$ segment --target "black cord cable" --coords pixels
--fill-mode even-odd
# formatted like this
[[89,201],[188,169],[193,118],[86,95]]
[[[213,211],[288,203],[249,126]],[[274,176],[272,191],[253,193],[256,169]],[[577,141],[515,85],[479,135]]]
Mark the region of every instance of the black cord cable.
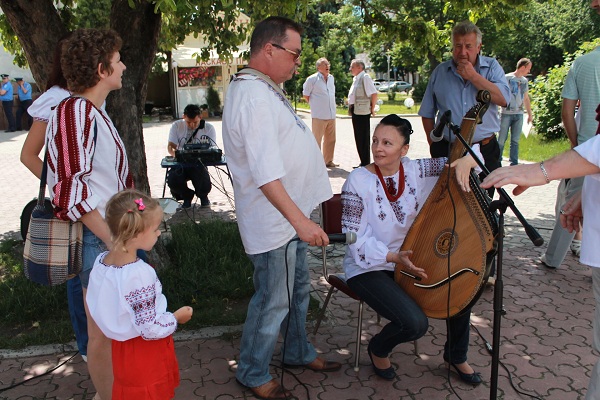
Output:
[[300,239],[296,237],[287,243],[285,250],[286,283],[285,283],[287,292],[288,302],[288,312],[286,326],[285,336],[284,336],[281,361],[281,365],[280,367],[282,371],[281,376],[281,386],[284,391],[285,399],[288,399],[288,397],[285,393],[284,381],[284,376],[285,372],[289,373],[306,389],[307,395],[307,400],[310,400],[310,395],[307,387],[292,373],[285,368],[284,367],[284,363],[286,351],[287,343],[287,335],[289,332],[291,309],[291,295],[289,285],[289,268],[287,255],[289,246],[292,242],[296,241],[300,241]]
[[[501,360],[499,363],[506,372],[507,372],[509,381],[511,386],[518,394],[522,395],[527,396],[534,399],[542,400],[541,397],[524,392],[517,388],[512,379],[512,375],[508,368],[504,364]],[[475,325],[471,324],[471,326],[476,332],[481,339],[482,339],[489,354],[492,355],[493,351],[492,345],[486,340],[479,330]]]
[[42,377],[49,374],[50,373],[61,367],[67,363],[71,360],[78,354],[79,354],[79,351],[76,351],[73,355],[66,360],[54,367],[43,373],[39,375],[34,376],[18,383],[12,385],[5,388],[0,388],[0,393],[7,391],[14,388],[22,385],[31,381]]
[[[308,386],[301,381],[297,376],[297,375],[288,369],[280,365],[272,364],[268,364],[272,367],[283,370],[282,371],[282,377],[284,372],[285,372],[292,376],[297,382],[300,385],[305,389],[307,397],[307,399],[310,399],[310,395]],[[282,385],[283,387],[283,382]]]

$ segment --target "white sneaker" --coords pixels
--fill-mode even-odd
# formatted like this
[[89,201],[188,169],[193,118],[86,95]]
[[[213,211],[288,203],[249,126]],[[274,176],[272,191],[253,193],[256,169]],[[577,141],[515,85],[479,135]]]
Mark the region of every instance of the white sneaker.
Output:
[[571,243],[570,248],[573,254],[573,255],[578,257],[580,256],[581,248],[581,240],[577,240],[573,239]]
[[87,355],[81,355],[81,356],[85,363],[86,362],[87,364]]

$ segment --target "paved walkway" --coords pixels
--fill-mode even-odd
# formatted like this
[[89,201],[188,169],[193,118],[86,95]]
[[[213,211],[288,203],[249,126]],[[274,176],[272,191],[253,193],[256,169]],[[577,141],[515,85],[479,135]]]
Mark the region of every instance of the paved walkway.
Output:
[[[560,269],[549,270],[539,265],[536,260],[544,248],[533,247],[518,222],[509,211],[507,215],[507,228],[504,258],[504,307],[506,314],[502,321],[500,359],[510,373],[514,384],[524,391],[545,399],[566,400],[583,398],[591,370],[598,355],[591,350],[593,303],[590,271],[569,254]],[[317,373],[306,370],[294,370],[295,376],[285,373],[284,384],[302,399],[403,399],[430,400],[458,398],[451,390],[463,399],[490,399],[491,358],[482,339],[472,330],[469,355],[470,364],[483,375],[485,383],[475,388],[461,383],[453,372],[448,375],[441,356],[445,339],[445,327],[443,321],[431,320],[429,331],[418,343],[418,355],[414,354],[413,344],[398,345],[391,357],[399,376],[394,382],[383,381],[374,375],[366,353],[366,342],[381,329],[376,323],[376,315],[366,306],[361,339],[360,370],[355,373],[353,366],[358,304],[341,293],[332,298],[327,319],[315,336],[310,336],[318,351],[330,359],[342,362],[343,370],[333,373]],[[245,399],[254,397],[235,383],[234,372],[239,351],[239,335],[231,334],[216,337],[221,331],[213,329],[179,337],[176,346],[181,372],[181,384],[176,393],[176,399]],[[2,190],[5,195],[0,207],[2,221],[1,238],[18,236],[19,218],[23,206],[37,194],[37,182],[17,160],[25,133],[0,133],[0,167],[4,174]],[[94,394],[85,363],[78,356],[50,374],[26,384],[0,393],[0,399],[91,399]],[[0,351],[0,389],[40,374],[69,358],[72,344],[29,349],[19,352]],[[545,187],[532,189],[514,200],[523,215],[548,240],[553,223],[553,211],[556,186],[555,182]],[[165,154],[168,122],[145,125],[144,132],[152,193],[160,197],[164,178],[159,162]],[[330,179],[334,191],[339,191],[347,175],[359,162],[354,145],[351,123],[346,117],[337,120],[338,137],[335,160],[341,166],[330,171]],[[493,289],[487,287],[473,310],[471,321],[488,342],[492,344]],[[427,156],[427,145],[419,117],[411,119],[414,130],[409,154],[414,158]],[[320,260],[311,256],[311,271],[314,294],[322,299],[328,289],[321,276]],[[498,399],[526,399],[510,386],[507,370],[500,368]],[[212,213],[231,212],[231,207],[223,194],[211,192]],[[335,257],[332,262],[339,267],[341,257]],[[217,131],[221,130],[221,121],[214,121]],[[309,124],[311,116],[301,113]]]

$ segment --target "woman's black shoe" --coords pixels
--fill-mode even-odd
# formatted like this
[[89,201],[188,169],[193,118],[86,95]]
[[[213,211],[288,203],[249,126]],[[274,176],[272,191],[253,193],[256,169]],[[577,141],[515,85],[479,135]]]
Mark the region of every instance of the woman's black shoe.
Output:
[[458,374],[461,380],[466,383],[471,384],[475,386],[480,384],[481,383],[482,383],[481,375],[479,372],[475,372],[471,374],[467,374],[460,371],[455,364],[450,364]]
[[368,354],[371,360],[372,366],[375,373],[375,374],[384,379],[390,381],[395,379],[397,375],[396,374],[394,369],[391,365],[390,367],[385,369],[381,369],[375,366],[372,356],[370,348],[370,342],[367,349],[368,353]]

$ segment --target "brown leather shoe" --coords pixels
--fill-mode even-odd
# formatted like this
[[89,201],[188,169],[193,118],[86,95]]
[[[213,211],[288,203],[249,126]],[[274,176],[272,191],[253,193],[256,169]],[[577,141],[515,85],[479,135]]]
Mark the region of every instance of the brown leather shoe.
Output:
[[326,167],[330,168],[334,168],[339,166],[339,164],[337,164],[332,161],[331,161],[326,164]]
[[280,399],[297,400],[290,391],[286,390],[274,379],[260,386],[256,387],[248,387],[244,385],[238,381],[239,384],[249,389],[257,398],[267,400],[276,399]]
[[283,365],[289,368],[295,368],[304,367],[316,372],[330,372],[337,371],[341,369],[341,364],[337,362],[329,361],[319,357],[318,357],[310,363],[305,365],[291,365],[285,364]]

